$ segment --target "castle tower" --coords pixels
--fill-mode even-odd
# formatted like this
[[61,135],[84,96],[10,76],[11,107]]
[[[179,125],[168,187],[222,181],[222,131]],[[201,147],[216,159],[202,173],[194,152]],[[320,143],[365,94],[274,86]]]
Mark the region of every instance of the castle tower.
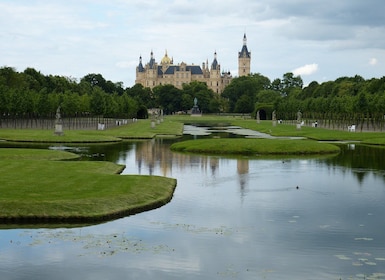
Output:
[[142,60],[142,56],[140,56],[139,59],[139,64],[136,68],[136,79],[135,83],[137,83],[144,84],[145,80],[145,68],[143,67]]
[[217,55],[216,50],[214,54],[214,59],[211,65],[210,72],[209,88],[210,88],[216,93],[220,93],[221,91],[221,78],[220,65],[217,60]]
[[247,46],[247,41],[246,34],[244,34],[243,41],[243,45],[242,49],[238,54],[238,76],[246,76],[250,74],[250,68],[251,56],[251,52],[248,51]]

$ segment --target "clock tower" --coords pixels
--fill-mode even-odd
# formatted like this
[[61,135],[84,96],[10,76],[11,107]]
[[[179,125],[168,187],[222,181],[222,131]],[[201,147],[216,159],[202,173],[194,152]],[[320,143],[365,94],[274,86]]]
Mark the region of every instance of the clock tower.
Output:
[[239,77],[244,76],[246,76],[250,74],[250,68],[251,56],[251,52],[248,51],[247,46],[247,41],[246,34],[244,34],[243,41],[243,45],[242,49],[238,54],[238,75]]

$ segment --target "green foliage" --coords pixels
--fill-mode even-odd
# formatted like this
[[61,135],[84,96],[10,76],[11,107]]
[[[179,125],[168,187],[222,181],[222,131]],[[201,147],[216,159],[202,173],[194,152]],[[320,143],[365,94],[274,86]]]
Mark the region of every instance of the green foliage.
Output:
[[268,78],[260,74],[234,78],[220,96],[209,89],[205,83],[195,81],[188,84],[184,84],[182,90],[170,85],[159,85],[152,90],[137,84],[130,88],[123,89],[121,81],[114,83],[106,79],[100,74],[91,73],[85,76],[78,81],[74,78],[61,76],[45,75],[32,68],[28,68],[20,73],[10,67],[2,67],[0,71],[0,117],[5,118],[54,118],[57,107],[61,105],[63,117],[70,117],[95,115],[109,117],[128,118],[140,116],[146,117],[144,111],[148,108],[163,108],[165,114],[172,114],[179,111],[187,111],[192,108],[194,98],[198,98],[198,107],[205,113],[227,112],[232,113],[253,113],[262,103],[276,111],[278,119],[295,119],[297,113],[300,109],[305,119],[327,119],[333,123],[344,124],[353,122],[357,124],[370,123],[382,129],[385,125],[384,115],[385,111],[385,77],[366,80],[358,75],[351,77],[342,77],[335,80],[319,83],[314,81],[304,88],[302,78],[291,73],[286,73],[280,78],[274,79],[271,83]]
[[232,81],[225,89],[222,94],[222,97],[228,99],[229,112],[234,113],[250,113],[254,110],[254,106],[256,99],[257,93],[270,87],[270,80],[267,78],[259,74],[254,74],[254,75],[235,78]]
[[194,98],[197,98],[199,107],[201,111],[207,113],[211,113],[217,111],[217,108],[212,107],[214,103],[211,102],[215,99],[214,92],[210,89],[208,87],[206,83],[194,81],[189,84],[183,84],[184,101],[185,103],[184,110],[189,110],[193,107],[194,103]]
[[32,68],[27,68],[21,73],[16,72],[13,68],[3,66],[0,70],[0,116],[10,118],[54,118],[57,107],[61,105],[61,112],[64,117],[72,117],[92,114],[110,117],[135,117],[137,113],[139,106],[137,101],[131,98],[127,99],[123,89],[121,82],[114,83],[105,79],[99,74],[90,74],[81,79],[79,83],[73,78],[58,76],[44,75]]
[[165,114],[172,114],[172,113],[180,110],[181,106],[182,95],[182,91],[172,85],[159,85],[161,86],[156,86],[153,90],[154,95],[156,100],[159,107],[163,108]]

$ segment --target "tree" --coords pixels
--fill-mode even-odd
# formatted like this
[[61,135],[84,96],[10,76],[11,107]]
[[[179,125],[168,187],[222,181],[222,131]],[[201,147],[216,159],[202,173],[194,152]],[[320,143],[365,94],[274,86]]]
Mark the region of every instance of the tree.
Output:
[[79,106],[80,104],[79,99],[77,94],[69,90],[68,90],[64,93],[63,98],[63,99],[61,103],[61,107],[63,112],[66,116],[71,117],[76,116],[79,111]]
[[234,111],[240,113],[249,113],[253,111],[254,109],[254,102],[252,102],[250,95],[246,94],[244,94],[236,102]]
[[282,84],[282,92],[283,96],[291,95],[290,94],[291,92],[296,89],[302,89],[303,85],[303,82],[301,77],[299,76],[294,76],[294,74],[290,72],[283,75],[283,78],[281,82]]
[[192,82],[188,84],[184,84],[182,90],[185,95],[182,100],[183,104],[182,103],[183,110],[190,110],[193,106],[193,102],[194,98],[197,98],[199,107],[202,112],[209,112],[207,113],[213,112],[212,109],[217,110],[217,109],[209,107],[211,102],[214,98],[214,92],[210,89],[208,87],[206,83],[196,81],[192,81]]
[[90,109],[93,114],[96,115],[101,116],[99,115],[104,115],[106,111],[106,106],[105,99],[104,97],[105,93],[100,87],[96,86],[95,86],[93,90],[90,102]]
[[[229,104],[229,111],[239,113],[250,113],[254,110],[254,106],[256,99],[257,93],[270,87],[270,83],[269,79],[259,74],[255,74],[251,76],[245,76],[234,78],[231,82],[225,89],[222,94],[222,97],[227,99]],[[240,104],[245,104],[243,100],[248,100],[251,104],[251,106],[247,106],[242,109]],[[238,102],[241,97],[242,97],[242,101]]]
[[261,103],[274,103],[279,99],[281,98],[280,93],[276,91],[269,89],[265,90],[263,90],[259,91],[256,95],[256,102]]
[[156,105],[161,108],[163,108],[165,114],[171,114],[173,113],[181,110],[181,101],[182,91],[172,85],[166,84],[168,85],[160,85],[153,88],[153,92],[156,99]]
[[129,88],[128,87],[125,91],[130,97],[135,99],[136,101],[137,99],[138,104],[144,105],[145,107],[150,108],[156,107],[155,102],[155,98],[154,100],[153,94],[150,88],[145,88],[140,84],[135,84],[133,87]]

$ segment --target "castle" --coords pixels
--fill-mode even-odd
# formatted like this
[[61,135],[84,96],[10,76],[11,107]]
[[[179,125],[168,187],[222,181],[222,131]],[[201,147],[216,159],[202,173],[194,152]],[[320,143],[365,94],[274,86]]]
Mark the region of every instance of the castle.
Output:
[[[166,50],[165,54],[160,63],[156,63],[152,50],[150,60],[144,67],[143,65],[141,55],[139,59],[139,64],[136,68],[136,78],[135,83],[141,84],[145,87],[154,88],[155,86],[169,84],[173,85],[178,88],[182,88],[182,84],[187,84],[193,81],[197,81],[206,83],[208,87],[218,94],[221,94],[225,88],[232,80],[232,76],[230,72],[221,72],[221,67],[217,60],[217,54],[215,51],[213,61],[210,67],[208,61],[202,63],[202,67],[198,65],[187,65],[186,63],[182,62],[175,65],[172,58],[169,57]],[[241,50],[238,54],[238,76],[246,76],[250,74],[250,70],[251,52],[248,51],[246,34],[244,34],[243,41],[243,46]]]

